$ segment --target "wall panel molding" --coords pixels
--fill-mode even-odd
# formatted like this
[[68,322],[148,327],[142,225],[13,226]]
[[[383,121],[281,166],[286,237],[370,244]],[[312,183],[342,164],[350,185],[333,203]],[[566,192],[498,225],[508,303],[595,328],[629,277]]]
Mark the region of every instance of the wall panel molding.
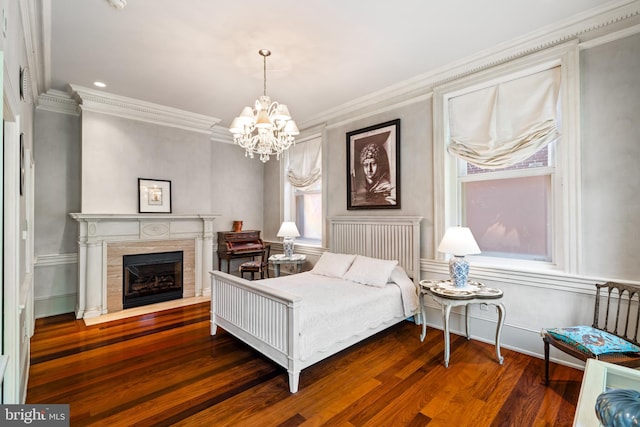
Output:
[[78,253],[56,254],[43,254],[37,256],[34,264],[36,268],[41,267],[47,267],[63,265],[70,264],[76,264],[78,261]]

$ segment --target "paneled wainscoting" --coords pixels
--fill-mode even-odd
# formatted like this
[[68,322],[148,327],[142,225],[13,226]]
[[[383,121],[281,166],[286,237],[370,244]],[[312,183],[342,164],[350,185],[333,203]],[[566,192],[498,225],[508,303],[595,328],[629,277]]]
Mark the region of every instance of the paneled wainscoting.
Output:
[[429,328],[425,342],[419,341],[420,327],[405,321],[301,372],[299,393],[289,394],[286,371],[220,329],[215,337],[209,336],[209,304],[204,303],[88,326],[72,314],[38,319],[32,343],[31,369],[27,397],[27,403],[69,403],[71,410],[71,425],[146,426],[156,425],[211,426],[237,425],[260,426],[333,425],[369,426],[568,426],[572,423],[582,378],[582,371],[552,363],[550,387],[543,386],[543,360],[503,349],[504,365],[497,364],[493,345],[452,336],[450,368],[443,367],[443,331]]

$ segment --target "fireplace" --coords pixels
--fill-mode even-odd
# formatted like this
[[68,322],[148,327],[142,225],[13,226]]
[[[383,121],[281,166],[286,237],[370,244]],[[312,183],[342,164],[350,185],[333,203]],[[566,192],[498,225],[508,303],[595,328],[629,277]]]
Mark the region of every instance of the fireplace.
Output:
[[123,256],[123,305],[124,309],[177,299],[181,299],[183,295],[183,252],[178,250],[173,252],[149,253]]

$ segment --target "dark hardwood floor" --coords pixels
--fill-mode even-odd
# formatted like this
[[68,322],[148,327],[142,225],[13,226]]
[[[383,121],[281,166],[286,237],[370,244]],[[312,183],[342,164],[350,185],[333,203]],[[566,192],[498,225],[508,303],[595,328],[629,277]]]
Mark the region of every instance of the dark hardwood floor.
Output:
[[503,349],[504,365],[497,364],[494,346],[452,335],[450,368],[443,367],[443,331],[430,329],[424,342],[419,341],[420,328],[413,323],[404,322],[301,372],[299,393],[289,394],[286,371],[220,329],[215,337],[209,336],[209,305],[204,303],[88,327],[70,314],[37,320],[33,343],[27,403],[69,403],[71,412],[71,425],[138,426],[221,426],[228,425],[267,426],[330,425],[353,426],[568,426],[572,424],[583,372],[552,363],[550,387],[543,386],[544,365],[542,360]]

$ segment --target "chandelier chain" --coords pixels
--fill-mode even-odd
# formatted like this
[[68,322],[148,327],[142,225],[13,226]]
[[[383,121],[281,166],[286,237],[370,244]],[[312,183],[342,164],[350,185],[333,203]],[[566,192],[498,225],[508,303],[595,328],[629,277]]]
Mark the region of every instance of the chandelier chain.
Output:
[[263,95],[266,96],[267,94],[267,82],[266,63],[266,55],[263,55]]

